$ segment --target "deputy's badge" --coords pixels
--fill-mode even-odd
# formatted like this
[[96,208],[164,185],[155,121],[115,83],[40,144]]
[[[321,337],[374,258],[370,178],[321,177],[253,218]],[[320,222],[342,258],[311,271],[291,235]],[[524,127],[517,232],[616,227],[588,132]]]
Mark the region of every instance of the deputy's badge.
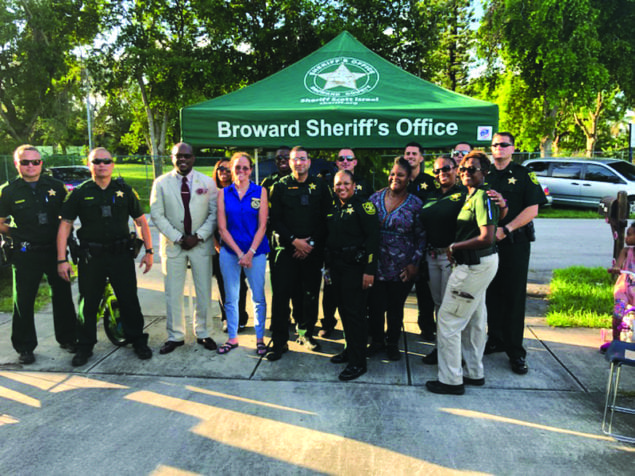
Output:
[[535,174],[535,172],[530,172],[529,175],[530,180],[536,185],[540,185],[538,180]]
[[421,189],[426,190],[428,189],[428,185],[427,183],[423,183],[421,186]]
[[356,185],[356,187],[355,187],[357,191],[362,191],[362,186],[360,185]]
[[354,210],[352,206],[350,205],[342,212],[344,212],[350,215],[354,213]]
[[[120,191],[116,191],[115,194],[118,198],[123,198],[124,196],[124,192],[119,190]],[[135,191],[135,195],[136,195],[138,199],[139,198],[137,194],[136,193]]]
[[256,198],[252,198],[251,201],[251,207],[254,209],[258,209],[260,208],[261,200],[262,199]]
[[[136,200],[140,200],[140,197],[136,190],[133,187],[132,191],[135,196],[138,199]],[[123,197],[123,192],[121,192],[121,197]]]
[[362,204],[362,207],[366,213],[366,214],[371,215],[375,215],[376,213],[376,209],[373,203],[371,202],[366,202]]
[[458,201],[462,198],[461,197],[462,194],[460,192],[458,193],[453,194],[448,198],[452,201]]
[[316,184],[312,183],[310,184],[309,184],[308,188],[311,190],[316,190]]
[[515,185],[517,181],[518,180],[514,177],[512,177],[508,179],[508,184],[513,184]]
[[50,196],[54,196],[56,195],[56,191],[52,189],[51,188],[48,192],[49,197]]

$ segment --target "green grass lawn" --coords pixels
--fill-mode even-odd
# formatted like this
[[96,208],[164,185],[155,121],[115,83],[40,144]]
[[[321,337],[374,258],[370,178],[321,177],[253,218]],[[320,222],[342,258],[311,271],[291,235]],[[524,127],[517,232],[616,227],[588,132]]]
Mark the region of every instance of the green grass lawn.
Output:
[[[13,312],[13,291],[12,287],[13,283],[11,268],[9,267],[3,267],[0,273],[0,312]],[[43,279],[39,289],[35,304],[35,313],[43,307],[50,302],[51,291],[46,279]]]
[[613,304],[613,277],[603,267],[589,268],[577,266],[569,268],[554,270],[550,286],[549,305],[546,317],[547,325],[559,327],[575,327],[610,328],[611,324]]

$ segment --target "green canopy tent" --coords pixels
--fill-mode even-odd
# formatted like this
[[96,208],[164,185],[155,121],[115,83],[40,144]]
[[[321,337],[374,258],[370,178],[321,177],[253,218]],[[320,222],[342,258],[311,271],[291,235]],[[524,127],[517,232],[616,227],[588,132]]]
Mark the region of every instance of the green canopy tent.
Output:
[[300,145],[310,148],[338,148],[344,146],[356,148],[400,148],[412,140],[430,148],[449,147],[461,141],[483,146],[489,143],[498,125],[498,106],[443,89],[406,72],[372,52],[346,31],[310,55],[279,72],[254,84],[223,96],[181,109],[182,139],[196,147],[274,147],[284,144],[291,146]]

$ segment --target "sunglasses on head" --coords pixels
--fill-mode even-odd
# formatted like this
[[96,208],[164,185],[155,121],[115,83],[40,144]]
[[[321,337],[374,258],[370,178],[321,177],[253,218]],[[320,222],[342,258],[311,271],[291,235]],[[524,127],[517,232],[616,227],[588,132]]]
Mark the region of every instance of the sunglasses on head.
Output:
[[443,172],[444,173],[449,173],[454,167],[447,165],[437,169],[433,169],[433,173],[434,175],[438,175]]
[[504,148],[512,146],[514,144],[507,142],[501,142],[499,143],[493,143],[491,147],[493,148],[498,147]]
[[20,165],[25,166],[31,165],[36,166],[40,165],[42,162],[42,160],[40,159],[26,160],[28,159],[22,159],[19,161]]
[[193,154],[183,153],[179,153],[175,154],[175,156],[176,159],[191,159],[193,156]]
[[104,165],[109,165],[113,163],[113,160],[111,159],[103,159],[98,158],[90,160],[92,161],[90,162],[95,165],[106,164]]
[[472,175],[478,171],[480,171],[483,169],[472,166],[466,167],[462,166],[458,168],[461,173],[466,173],[470,175]]
[[346,161],[352,161],[356,159],[354,158],[356,157],[348,155],[350,156],[339,156],[337,159],[337,161],[341,162]]

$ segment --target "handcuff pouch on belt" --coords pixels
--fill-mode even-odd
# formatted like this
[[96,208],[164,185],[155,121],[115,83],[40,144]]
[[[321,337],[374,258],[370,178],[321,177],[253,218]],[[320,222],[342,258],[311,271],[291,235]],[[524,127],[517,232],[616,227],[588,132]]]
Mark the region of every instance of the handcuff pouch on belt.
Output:
[[509,232],[506,231],[505,234],[510,243],[514,243],[517,242],[521,243],[528,242],[534,242],[536,239],[535,228],[533,220],[524,226]]
[[99,256],[104,253],[120,254],[127,253],[132,257],[136,258],[143,244],[143,241],[136,238],[136,233],[132,232],[130,237],[117,240],[110,243],[106,243],[84,242],[80,243],[78,253],[79,259],[83,259],[87,262],[94,256]]

